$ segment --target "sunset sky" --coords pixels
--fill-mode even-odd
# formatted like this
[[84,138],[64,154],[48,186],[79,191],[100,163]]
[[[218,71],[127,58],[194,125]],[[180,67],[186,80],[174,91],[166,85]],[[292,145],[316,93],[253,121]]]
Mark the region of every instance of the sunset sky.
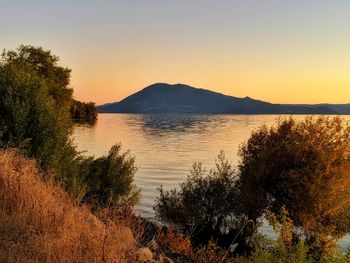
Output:
[[75,91],[75,98],[86,101],[94,101],[98,104],[119,100],[155,82],[182,83],[240,97],[248,96],[266,101],[282,103],[350,103],[350,0],[344,0],[240,0],[127,0],[123,1],[91,0],[30,1],[0,0],[0,48],[13,49],[22,44],[38,45],[51,50],[61,58],[62,65],[70,67],[72,71],[72,86]]

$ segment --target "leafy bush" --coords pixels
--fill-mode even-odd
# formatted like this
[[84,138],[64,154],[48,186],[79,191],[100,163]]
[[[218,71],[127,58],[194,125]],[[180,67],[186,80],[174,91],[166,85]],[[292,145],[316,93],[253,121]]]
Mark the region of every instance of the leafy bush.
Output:
[[134,164],[135,160],[133,157],[130,157],[128,152],[124,153],[121,153],[121,145],[117,144],[112,147],[107,156],[101,157],[92,161],[90,165],[89,173],[86,179],[87,188],[86,197],[88,199],[94,200],[98,202],[100,206],[110,206],[122,203],[126,203],[132,206],[138,202],[140,192],[133,183],[133,179],[137,169]]
[[349,232],[350,200],[350,126],[343,120],[338,117],[332,119],[327,117],[320,117],[316,119],[309,117],[302,121],[296,121],[292,118],[279,120],[275,126],[268,128],[264,126],[253,132],[247,143],[240,150],[241,162],[239,166],[242,198],[249,218],[255,220],[267,213],[278,213],[285,208],[294,227],[294,237],[298,238],[295,231],[303,231],[302,235],[316,254],[325,255],[331,251],[334,241]]
[[293,247],[288,249],[281,243],[277,243],[274,247],[269,250],[258,249],[253,255],[248,258],[242,258],[244,257],[238,258],[236,262],[240,262],[269,263],[273,262],[274,263],[283,263],[287,262],[298,263],[310,263],[314,262],[312,258],[308,253],[308,249],[305,245],[301,243]]
[[156,199],[156,204],[154,208],[158,217],[163,221],[174,225],[190,235],[193,245],[206,244],[211,240],[217,240],[219,245],[228,246],[233,242],[235,238],[240,242],[240,246],[244,246],[245,239],[243,238],[248,232],[248,228],[239,233],[245,222],[246,217],[241,213],[239,203],[239,192],[237,183],[238,177],[231,165],[227,160],[222,152],[218,157],[216,164],[216,168],[212,170],[207,174],[200,164],[195,164],[191,172],[186,181],[180,185],[180,190],[165,191],[162,187],[159,190],[161,195]]

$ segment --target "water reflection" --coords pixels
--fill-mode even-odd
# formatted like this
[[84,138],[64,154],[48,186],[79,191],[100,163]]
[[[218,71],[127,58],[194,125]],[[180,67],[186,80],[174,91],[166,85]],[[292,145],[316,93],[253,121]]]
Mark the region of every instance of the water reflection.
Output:
[[74,119],[73,121],[73,125],[77,127],[81,126],[82,127],[86,127],[91,128],[96,125],[98,120],[97,119],[89,121],[77,119]]
[[192,133],[194,132],[205,133],[210,125],[210,123],[215,120],[205,115],[163,115],[159,114],[157,115],[131,115],[127,118],[128,125],[134,126],[140,126],[137,128],[141,128],[144,133],[153,136],[165,136],[169,134],[176,133]]

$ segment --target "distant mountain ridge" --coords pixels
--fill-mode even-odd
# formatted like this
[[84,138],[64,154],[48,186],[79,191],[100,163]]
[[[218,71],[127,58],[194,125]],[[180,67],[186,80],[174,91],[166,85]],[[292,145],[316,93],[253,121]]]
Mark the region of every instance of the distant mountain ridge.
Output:
[[345,115],[350,114],[350,103],[348,104],[333,104],[323,103],[321,104],[288,104],[288,106],[294,106],[296,105],[308,107],[320,107],[320,106],[329,108],[333,110],[338,114],[343,114]]
[[205,89],[199,89],[183,84],[176,84],[156,83],[145,88],[131,95],[119,102],[109,103],[97,106],[98,111],[102,113],[140,113],[145,114],[160,113],[169,114],[173,113],[188,114],[345,114],[349,110],[350,114],[350,104],[338,105],[325,104],[315,105],[291,105],[275,104],[253,99],[249,97],[241,98],[226,95]]

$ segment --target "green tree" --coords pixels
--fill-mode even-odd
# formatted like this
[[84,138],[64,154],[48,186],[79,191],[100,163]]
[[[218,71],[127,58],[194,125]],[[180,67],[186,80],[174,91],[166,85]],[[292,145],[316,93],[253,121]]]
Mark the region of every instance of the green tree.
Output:
[[30,75],[37,75],[46,83],[49,96],[54,99],[56,104],[68,107],[71,102],[73,91],[69,86],[71,71],[69,68],[59,66],[59,57],[55,56],[51,52],[40,47],[36,47],[28,45],[21,45],[16,51],[4,51],[2,55],[2,65],[11,65],[15,67],[19,67],[25,70],[28,70]]
[[20,147],[26,150],[29,156],[34,157],[44,169],[53,169],[58,175],[62,177],[62,163],[76,154],[75,150],[69,138],[71,129],[71,124],[68,111],[70,104],[72,90],[67,87],[69,82],[70,70],[57,66],[58,58],[51,55],[49,51],[45,51],[40,48],[36,48],[29,46],[22,46],[16,51],[3,52],[0,64],[0,102],[1,136],[0,140],[3,145],[9,145],[15,147]]
[[97,110],[95,106],[95,103],[91,102],[87,103],[75,100],[73,100],[70,110],[71,118],[76,121],[84,121],[88,122],[93,123],[97,120],[97,114],[98,116]]
[[303,121],[297,121],[292,118],[288,119],[280,119],[275,126],[268,128],[264,126],[253,132],[247,143],[243,145],[240,151],[241,162],[239,166],[240,178],[240,189],[247,214],[250,219],[256,220],[266,213],[273,214],[279,214],[284,208],[287,212],[294,227],[294,233],[297,229],[302,231],[307,243],[320,255],[327,254],[335,241],[349,232],[350,222],[350,125],[338,117],[332,119],[328,117],[320,117],[316,119],[308,117]]
[[[133,179],[135,167],[134,162],[127,158],[127,156],[119,153],[120,146],[113,147],[107,159],[101,158],[95,160],[91,157],[86,157],[79,153],[71,139],[72,124],[70,112],[72,101],[72,90],[69,86],[70,80],[70,69],[59,66],[59,59],[50,52],[39,47],[27,46],[20,46],[16,51],[3,51],[0,62],[0,147],[16,147],[25,152],[28,156],[36,159],[42,169],[54,175],[56,180],[64,183],[66,188],[77,200],[86,199],[93,189],[93,194],[103,203],[111,198],[115,201],[120,199],[135,198]],[[101,185],[112,194],[106,196],[102,189],[96,190],[96,186],[91,184]],[[88,104],[88,115],[93,105]]]

